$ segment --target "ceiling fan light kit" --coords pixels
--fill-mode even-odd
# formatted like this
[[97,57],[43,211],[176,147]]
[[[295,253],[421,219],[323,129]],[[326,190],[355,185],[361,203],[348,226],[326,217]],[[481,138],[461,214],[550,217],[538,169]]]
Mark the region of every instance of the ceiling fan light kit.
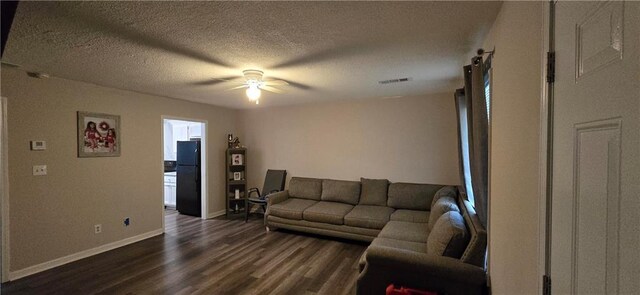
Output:
[[256,104],[258,104],[259,99],[261,95],[261,91],[259,88],[259,83],[258,83],[254,81],[250,81],[252,82],[248,82],[248,87],[246,91],[246,94],[250,101],[256,101]]
[[249,70],[244,70],[243,73],[244,76],[247,81],[253,80],[257,81],[261,81],[263,76],[264,72],[259,70],[247,69]]
[[263,90],[275,93],[283,93],[285,92],[272,86],[280,86],[289,85],[289,83],[285,81],[281,80],[263,80],[263,71],[251,69],[243,71],[244,82],[238,86],[228,90],[241,89],[246,88],[245,93],[249,100],[250,101],[259,104],[259,99],[260,99],[262,90]]

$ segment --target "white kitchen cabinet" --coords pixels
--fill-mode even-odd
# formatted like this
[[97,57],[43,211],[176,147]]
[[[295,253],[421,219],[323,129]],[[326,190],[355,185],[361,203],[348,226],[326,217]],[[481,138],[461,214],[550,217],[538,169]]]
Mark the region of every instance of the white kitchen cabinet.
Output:
[[165,206],[175,207],[176,205],[176,173],[174,172],[167,172],[169,173],[165,173],[164,180],[164,202]]

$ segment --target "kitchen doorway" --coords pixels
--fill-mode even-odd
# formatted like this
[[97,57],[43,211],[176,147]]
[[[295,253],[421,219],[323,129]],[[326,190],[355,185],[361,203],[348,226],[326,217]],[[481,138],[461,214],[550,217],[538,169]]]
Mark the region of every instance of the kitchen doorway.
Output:
[[207,189],[207,160],[206,138],[207,122],[193,119],[162,116],[162,129],[163,181],[162,209],[163,213],[163,229],[165,225],[165,217],[169,217],[177,214],[197,218],[207,219],[208,215],[207,202],[208,198]]

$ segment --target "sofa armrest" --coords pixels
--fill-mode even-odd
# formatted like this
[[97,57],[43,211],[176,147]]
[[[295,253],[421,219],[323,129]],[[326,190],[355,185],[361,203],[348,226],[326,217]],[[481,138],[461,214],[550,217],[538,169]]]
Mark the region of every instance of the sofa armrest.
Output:
[[268,200],[268,206],[274,205],[275,204],[280,203],[288,199],[289,197],[288,190],[283,190],[285,191],[276,192],[278,193],[269,194],[267,198]]
[[357,294],[378,294],[384,291],[387,285],[392,284],[412,288],[421,289],[449,294],[484,294],[486,290],[486,274],[482,268],[462,262],[458,259],[387,247],[372,246],[367,249],[366,256],[366,265],[358,279]]

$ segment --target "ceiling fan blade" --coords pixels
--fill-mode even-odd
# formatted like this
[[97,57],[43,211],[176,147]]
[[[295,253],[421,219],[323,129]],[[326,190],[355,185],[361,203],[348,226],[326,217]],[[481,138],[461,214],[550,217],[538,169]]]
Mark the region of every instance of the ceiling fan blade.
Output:
[[307,90],[312,89],[312,87],[308,85],[291,81],[289,80],[281,79],[274,77],[272,78],[286,82],[289,85],[303,90]]
[[288,85],[290,84],[286,81],[282,80],[264,80],[263,83],[263,85],[272,86],[279,86]]
[[245,88],[247,88],[247,86],[243,84],[244,85],[237,86],[226,90],[229,90],[227,91],[233,90]]
[[261,86],[260,89],[271,92],[280,94],[284,93],[284,91],[271,86],[268,86],[264,85],[266,86]]
[[237,80],[243,78],[242,76],[228,76],[226,77],[214,78],[211,80],[224,81],[232,81]]
[[19,68],[22,66],[15,64],[3,61],[0,61],[0,63],[2,66],[6,66],[12,68]]
[[229,77],[213,78],[201,81],[190,83],[191,85],[202,86],[209,86],[232,81],[242,78],[241,76],[227,76]]
[[[73,21],[80,21],[85,27],[90,28],[94,31],[101,31],[104,35],[114,37],[118,39],[138,45],[160,50],[207,63],[227,68],[233,68],[234,66],[218,58],[211,56],[207,53],[192,49],[187,46],[182,46],[170,39],[154,37],[141,30],[136,29],[132,26],[124,25],[114,21],[110,18],[104,18],[100,17],[95,13],[73,13]],[[64,9],[53,9],[50,13],[54,13],[60,16],[70,17],[70,11],[66,11]]]
[[376,42],[366,42],[362,43],[355,43],[342,45],[341,47],[335,48],[329,48],[318,51],[291,59],[283,61],[267,68],[274,69],[278,69],[290,67],[298,67],[306,65],[352,57],[355,56],[360,56],[363,54],[369,53],[380,48],[386,44],[380,44]]

